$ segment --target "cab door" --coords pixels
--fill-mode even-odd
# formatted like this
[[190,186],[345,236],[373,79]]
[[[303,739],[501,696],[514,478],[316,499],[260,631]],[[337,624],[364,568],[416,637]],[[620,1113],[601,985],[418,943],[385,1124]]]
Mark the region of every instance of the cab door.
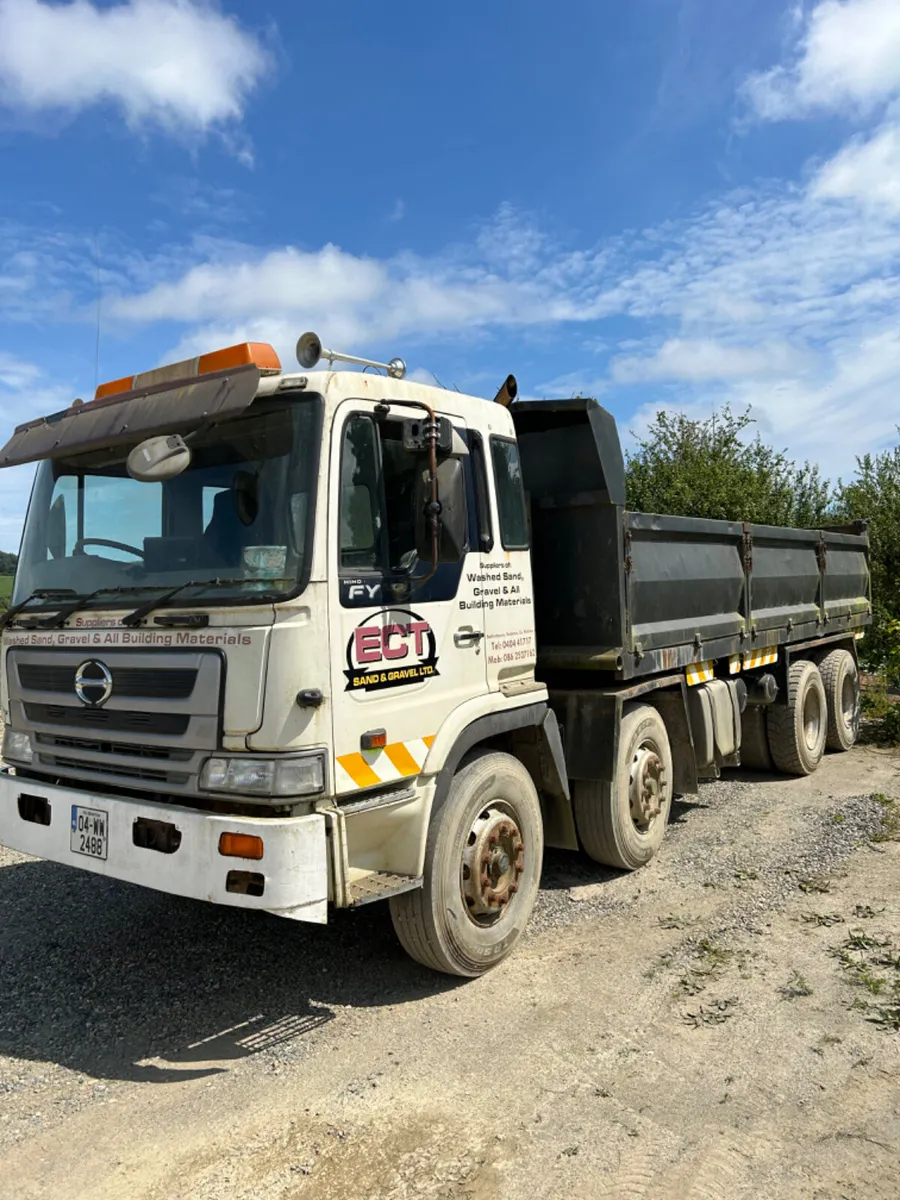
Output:
[[[432,578],[424,580],[431,567],[416,557],[415,481],[423,466],[422,456],[403,447],[403,420],[416,412],[397,404],[384,413],[385,406],[362,400],[346,402],[337,412],[332,440],[329,557],[335,792],[340,795],[411,779],[419,773],[433,738],[448,715],[461,704],[487,691],[484,614],[472,580],[479,575],[479,552],[470,531],[466,548],[457,561],[441,563]],[[465,441],[465,423],[452,416],[453,425]]]

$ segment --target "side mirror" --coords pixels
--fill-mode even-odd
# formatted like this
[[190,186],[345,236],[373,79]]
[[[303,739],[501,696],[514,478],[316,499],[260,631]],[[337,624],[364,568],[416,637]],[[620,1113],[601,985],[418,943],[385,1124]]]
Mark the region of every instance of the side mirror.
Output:
[[47,546],[50,556],[54,559],[60,559],[65,557],[66,547],[66,509],[64,496],[60,494],[50,507],[47,522]]
[[[467,518],[465,476],[462,462],[457,458],[448,458],[438,463],[437,471],[437,484],[438,500],[440,505],[438,561],[454,563],[461,559],[467,548]],[[431,481],[428,466],[423,466],[416,476],[416,541],[417,555],[422,561],[430,562],[432,557],[432,526],[428,516],[428,506],[431,501]]]
[[141,482],[163,482],[173,478],[184,472],[190,464],[192,455],[190,449],[179,435],[165,435],[150,438],[140,443],[129,453],[126,463],[126,468],[130,477]]

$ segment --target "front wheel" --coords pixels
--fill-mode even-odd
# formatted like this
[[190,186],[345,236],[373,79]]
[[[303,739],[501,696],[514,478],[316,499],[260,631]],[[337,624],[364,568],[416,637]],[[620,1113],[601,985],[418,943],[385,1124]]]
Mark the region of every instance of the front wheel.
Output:
[[634,705],[626,708],[620,725],[618,754],[614,782],[576,781],[573,796],[576,825],[584,849],[594,861],[618,868],[634,870],[646,864],[656,854],[663,839],[673,797],[673,762],[666,726],[659,712],[649,705]]
[[527,924],[538,892],[543,856],[543,831],[539,798],[530,774],[518,760],[506,753],[488,752],[469,759],[456,774],[445,797],[432,812],[426,847],[423,888],[391,898],[390,909],[395,931],[407,954],[427,967],[456,976],[477,977],[502,961],[512,950]]

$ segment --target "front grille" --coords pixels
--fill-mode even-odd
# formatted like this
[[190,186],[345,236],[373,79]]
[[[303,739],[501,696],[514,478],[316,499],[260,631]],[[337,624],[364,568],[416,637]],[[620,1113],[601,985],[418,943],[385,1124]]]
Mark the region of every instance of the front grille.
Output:
[[62,771],[68,770],[80,774],[103,775],[173,785],[184,784],[190,776],[182,773],[174,773],[130,765],[126,767],[80,761],[59,756],[51,756],[41,755],[41,765],[50,765]]
[[[158,646],[113,649],[96,659],[87,647],[12,647],[7,656],[7,696],[12,727],[27,729],[33,736],[35,755],[32,770],[36,775],[77,780],[76,786],[95,786],[100,792],[191,796],[196,794],[203,762],[218,746],[225,664],[218,654]],[[113,677],[113,693],[106,705],[84,705],[75,694],[75,675],[79,668],[91,661],[103,661]]]
[[169,762],[189,762],[193,756],[193,750],[180,750],[150,745],[102,741],[64,736],[39,734],[37,740],[38,748],[48,747],[52,750],[61,749],[96,754],[114,755]]
[[32,725],[62,725],[72,729],[86,728],[169,736],[181,736],[187,731],[190,721],[190,715],[161,712],[146,712],[32,703],[24,703],[26,720]]
[[[113,694],[119,696],[171,699],[186,699],[193,693],[197,677],[197,670],[186,668],[123,668],[113,668]],[[63,693],[73,693],[76,667],[19,662],[17,667],[20,685],[24,690]]]

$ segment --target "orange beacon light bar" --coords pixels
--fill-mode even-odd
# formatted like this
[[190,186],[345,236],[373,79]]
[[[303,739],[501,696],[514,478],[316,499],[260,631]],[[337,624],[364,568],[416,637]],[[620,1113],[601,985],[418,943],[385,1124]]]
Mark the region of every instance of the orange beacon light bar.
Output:
[[163,366],[147,372],[106,382],[97,387],[94,398],[98,400],[166,382],[174,382],[254,364],[262,374],[277,374],[282,370],[280,359],[272,346],[265,343],[242,343],[202,355],[193,359]]

